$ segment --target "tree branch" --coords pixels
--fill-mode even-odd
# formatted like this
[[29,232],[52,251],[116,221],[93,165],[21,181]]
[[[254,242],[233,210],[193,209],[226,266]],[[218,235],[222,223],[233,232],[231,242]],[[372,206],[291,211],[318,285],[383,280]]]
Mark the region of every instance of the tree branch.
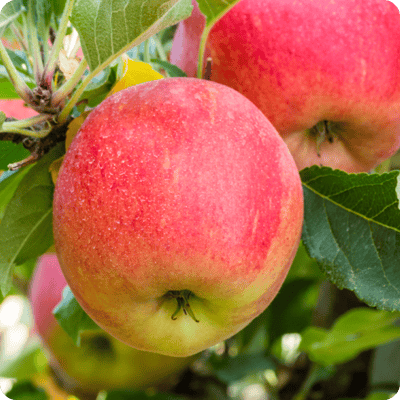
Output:
[[31,152],[31,155],[25,159],[15,163],[7,165],[10,170],[16,170],[22,167],[36,162],[60,142],[65,141],[68,126],[72,119],[70,116],[63,125],[57,125],[53,127],[48,135],[42,138],[35,139],[21,134],[9,132],[4,132],[0,133],[0,140],[9,141],[18,144],[22,143],[25,148]]

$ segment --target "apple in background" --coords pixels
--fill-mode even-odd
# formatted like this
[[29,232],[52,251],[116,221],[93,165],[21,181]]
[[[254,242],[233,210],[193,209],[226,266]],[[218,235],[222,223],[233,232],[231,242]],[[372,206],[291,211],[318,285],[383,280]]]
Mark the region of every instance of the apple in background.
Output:
[[86,311],[104,330],[135,348],[175,356],[186,356],[194,354],[230,337],[243,328],[266,308],[275,296],[284,280],[298,247],[303,222],[303,193],[298,171],[285,143],[264,115],[246,98],[232,89],[216,83],[192,78],[168,78],[136,85],[110,96],[91,112],[74,139],[65,156],[55,188],[53,215],[55,246],[62,270],[77,300]]
[[26,106],[22,99],[13,99],[11,100],[0,100],[0,109],[8,118],[12,117],[18,119],[23,119],[38,115],[36,111]]
[[[400,145],[400,12],[392,2],[384,0],[242,0],[216,23],[209,35],[206,48],[207,55],[212,57],[211,80],[234,88],[251,100],[268,118],[282,136],[293,156],[299,169],[315,164],[339,168],[348,172],[369,171],[396,152]],[[175,35],[170,57],[170,61],[184,70],[190,76],[195,76],[200,37],[205,21],[194,1],[195,8],[191,17],[180,23]]]
[[193,358],[174,358],[152,353],[144,352],[131,348],[102,331],[88,332],[83,335],[81,346],[77,348],[72,340],[58,324],[51,311],[61,301],[62,291],[67,284],[61,270],[55,254],[45,254],[39,260],[30,286],[30,298],[35,321],[35,328],[43,340],[50,353],[51,358],[50,363],[55,373],[66,389],[82,393],[95,393],[102,390],[127,388],[137,389],[160,384],[171,379],[171,375],[179,372],[189,365]]

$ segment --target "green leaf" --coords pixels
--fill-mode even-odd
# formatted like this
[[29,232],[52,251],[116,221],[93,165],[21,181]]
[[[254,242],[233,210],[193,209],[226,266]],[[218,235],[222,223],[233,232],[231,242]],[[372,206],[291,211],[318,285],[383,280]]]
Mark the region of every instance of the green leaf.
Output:
[[322,328],[312,327],[307,328],[302,334],[302,340],[300,346],[300,350],[306,352],[311,360],[322,365],[333,365],[343,363],[354,358],[363,351],[391,341],[400,338],[400,327],[394,325],[400,316],[400,313],[393,313],[365,308],[358,308],[349,311],[337,319],[331,330],[326,330]]
[[206,18],[206,27],[210,27],[213,25],[235,5],[241,0],[197,0],[200,10],[204,14]]
[[52,200],[54,187],[49,170],[50,164],[64,153],[64,145],[62,142],[31,168],[21,181],[11,200],[6,207],[0,225],[0,286],[4,296],[10,288],[12,272],[14,267],[42,254],[50,247],[53,241],[52,230]]
[[116,70],[117,66],[112,68],[108,66],[103,70],[91,81],[82,94],[79,101],[86,99],[90,101],[95,101],[96,104],[90,104],[91,107],[96,105],[106,97],[115,83],[117,78]]
[[216,356],[210,360],[214,370],[214,374],[223,382],[229,384],[242,379],[249,375],[252,375],[258,372],[262,372],[269,369],[275,370],[276,366],[272,358],[268,357],[261,353],[257,354],[240,354],[235,357],[228,357],[220,359]]
[[37,27],[38,33],[42,40],[46,40],[48,37],[51,20],[53,13],[53,5],[54,1],[50,0],[36,0],[32,2],[35,9],[35,20]]
[[4,353],[0,360],[0,376],[7,378],[15,378],[19,380],[31,378],[35,374],[43,371],[46,367],[48,363],[45,355],[42,349],[41,343],[39,339],[35,339],[29,341],[19,353],[11,358],[4,359]]
[[18,171],[7,171],[2,174],[0,178],[0,222],[4,215],[5,208],[10,201],[22,179],[31,168],[33,166],[27,166]]
[[6,393],[7,397],[13,400],[48,400],[49,398],[44,389],[38,388],[28,381],[23,381],[21,382],[17,382],[10,391]]
[[21,0],[13,0],[4,5],[1,10],[0,17],[0,36],[3,36],[4,32],[8,27],[12,23],[26,10]]
[[54,1],[54,0],[52,1],[53,5],[53,9],[56,16],[59,17],[61,16],[64,10],[66,2],[66,0],[58,0]]
[[0,84],[1,88],[0,95],[0,99],[18,99],[19,97],[14,88],[12,84],[9,80],[8,78],[1,77],[2,74],[1,69],[5,67],[0,65]]
[[166,61],[161,60],[157,59],[151,59],[151,62],[156,64],[160,66],[167,72],[170,77],[187,77],[186,73],[183,71],[178,67]]
[[114,59],[131,48],[138,45],[145,40],[165,28],[189,16],[192,9],[191,0],[154,0],[150,2],[146,2],[135,0],[118,0],[110,2],[109,0],[76,0],[71,18],[71,22],[77,30],[79,34],[84,55],[92,72],[99,66],[106,66]]
[[29,156],[30,152],[24,148],[22,144],[16,144],[9,141],[0,141],[0,170],[7,170],[9,164],[22,160]]
[[158,34],[161,42],[164,48],[165,49],[170,46],[173,40],[177,27],[177,25],[173,25],[173,26],[168,27]]
[[[17,70],[18,71],[24,75],[30,78],[33,73],[29,62],[26,55],[23,51],[6,49],[9,56],[13,64]],[[8,73],[6,71],[5,76],[7,76],[8,78]]]
[[[30,64],[25,53],[18,50],[14,50],[6,49],[9,56],[13,64],[26,84],[31,88],[36,86],[35,82],[33,78],[33,72],[31,68]],[[8,72],[2,63],[2,61],[0,58],[0,85],[1,89],[0,94],[0,99],[8,99],[19,98],[9,78]]]
[[97,325],[85,312],[78,303],[68,285],[63,291],[63,297],[60,303],[55,308],[53,312],[59,324],[73,340],[76,345],[80,347],[81,339],[81,333],[88,330],[92,331],[101,329]]
[[[400,383],[400,340],[397,340],[377,347],[373,352],[371,363],[369,369],[369,384],[371,388],[380,388],[384,387],[387,389],[397,390]],[[400,326],[400,321],[399,319],[395,325]]]
[[398,197],[399,171],[383,174],[350,174],[325,167],[314,167],[303,169],[300,173],[302,179],[305,202],[305,213],[302,239],[311,257],[316,259],[328,278],[340,288],[346,288],[355,292],[358,297],[369,305],[388,310],[400,310],[400,214]]

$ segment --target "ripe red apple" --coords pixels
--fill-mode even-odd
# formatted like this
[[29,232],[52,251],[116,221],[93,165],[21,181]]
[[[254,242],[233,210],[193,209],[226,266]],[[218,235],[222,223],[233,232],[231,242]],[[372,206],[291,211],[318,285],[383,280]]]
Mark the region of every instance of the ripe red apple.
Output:
[[[296,162],[299,169],[315,164],[319,164],[354,172],[368,171],[395,153],[400,146],[400,18],[398,8],[388,0],[279,0],[242,0],[216,23],[208,37],[206,51],[212,58],[211,80],[234,88],[254,102],[269,119],[284,139]],[[194,1],[195,8],[190,18],[181,22],[176,32],[169,60],[187,72],[188,76],[195,76],[200,37],[205,20]]]
[[263,311],[276,295],[287,273],[298,246],[303,220],[303,195],[297,168],[285,144],[264,115],[246,98],[232,89],[216,83],[192,78],[170,78],[145,83],[120,91],[107,99],[91,112],[67,151],[56,185],[54,200],[54,234],[56,251],[64,274],[79,303],[100,326],[115,337],[138,349],[176,356],[186,356],[194,354],[235,334]]
[[62,299],[62,291],[67,284],[61,270],[55,254],[46,254],[40,258],[31,283],[30,296],[37,331],[50,351],[52,368],[67,389],[87,393],[95,393],[101,390],[129,388],[137,389],[158,384],[163,381],[171,378],[171,374],[177,373],[184,369],[194,358],[175,358],[137,350],[124,344],[103,331],[90,332],[84,334],[80,348],[76,347],[72,340],[58,324],[51,311]]

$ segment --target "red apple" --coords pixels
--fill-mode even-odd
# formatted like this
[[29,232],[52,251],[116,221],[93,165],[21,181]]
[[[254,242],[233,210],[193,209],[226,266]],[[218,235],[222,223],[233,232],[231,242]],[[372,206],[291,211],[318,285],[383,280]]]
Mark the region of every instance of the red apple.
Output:
[[132,388],[136,389],[154,385],[168,379],[174,374],[183,370],[194,358],[174,358],[152,353],[139,351],[124,344],[103,331],[85,333],[80,347],[76,347],[72,340],[58,324],[52,313],[55,306],[61,301],[63,288],[67,285],[55,254],[46,254],[40,258],[31,283],[30,294],[36,329],[50,351],[52,367],[67,389],[80,392],[88,393],[111,389]]
[[12,117],[18,119],[23,119],[31,117],[38,115],[38,113],[34,110],[25,105],[24,101],[20,99],[14,99],[10,100],[0,100],[0,110],[8,117]]
[[67,151],[56,185],[54,200],[54,228],[55,246],[63,272],[77,300],[91,317],[106,331],[135,348],[175,356],[189,356],[234,335],[264,310],[276,295],[288,271],[298,246],[303,221],[303,195],[297,168],[285,144],[264,115],[246,98],[232,89],[216,83],[192,78],[170,78],[139,84],[112,95],[91,112]]
[[[242,0],[218,21],[209,34],[206,51],[212,58],[211,80],[234,88],[254,102],[269,119],[284,139],[294,158],[299,169],[315,164],[319,164],[354,172],[368,171],[395,153],[400,146],[400,18],[398,8],[388,0],[279,0]],[[189,76],[194,76],[200,37],[205,20],[194,1],[195,8],[191,17],[180,23],[175,36],[170,57],[171,62],[185,70]]]

